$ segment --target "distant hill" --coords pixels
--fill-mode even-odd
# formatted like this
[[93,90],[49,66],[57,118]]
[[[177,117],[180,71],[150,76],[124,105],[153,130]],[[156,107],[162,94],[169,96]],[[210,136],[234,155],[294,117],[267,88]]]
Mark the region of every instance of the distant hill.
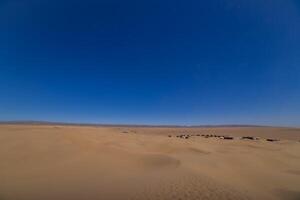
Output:
[[109,126],[128,127],[176,127],[195,128],[209,128],[228,127],[274,127],[276,126],[259,125],[239,124],[230,124],[210,125],[157,125],[137,124],[111,124],[91,123],[81,123],[61,122],[42,121],[26,120],[19,120],[21,121],[16,120],[18,121],[0,121],[0,124],[14,124],[33,125],[60,125],[79,126],[104,126],[111,127]]

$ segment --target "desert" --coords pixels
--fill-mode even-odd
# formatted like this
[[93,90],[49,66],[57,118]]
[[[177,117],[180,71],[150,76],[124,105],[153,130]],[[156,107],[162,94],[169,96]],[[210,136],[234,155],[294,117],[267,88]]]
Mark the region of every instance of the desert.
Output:
[[[0,200],[41,200],[62,199],[66,200],[101,199],[163,199],[213,199],[228,199],[295,200],[300,199],[300,128],[252,127],[154,127],[132,126],[89,126],[65,125],[1,124],[0,129]],[[228,140],[224,136],[233,138]]]

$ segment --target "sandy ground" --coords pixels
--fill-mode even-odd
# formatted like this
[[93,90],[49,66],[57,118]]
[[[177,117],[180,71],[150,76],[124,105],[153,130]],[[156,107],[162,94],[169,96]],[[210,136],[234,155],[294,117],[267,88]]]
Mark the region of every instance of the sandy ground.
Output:
[[[271,199],[300,200],[300,129],[290,128],[169,128],[99,127],[40,125],[0,125],[0,200],[88,200],[134,199],[138,200],[151,199],[173,200],[200,199],[234,199],[238,200],[247,199],[257,199],[266,200]],[[224,140],[216,138],[192,137],[185,139],[173,137],[180,134],[213,134],[234,136],[235,140]],[[257,140],[239,140],[239,136],[251,136],[281,139],[277,142],[268,142],[263,139]]]

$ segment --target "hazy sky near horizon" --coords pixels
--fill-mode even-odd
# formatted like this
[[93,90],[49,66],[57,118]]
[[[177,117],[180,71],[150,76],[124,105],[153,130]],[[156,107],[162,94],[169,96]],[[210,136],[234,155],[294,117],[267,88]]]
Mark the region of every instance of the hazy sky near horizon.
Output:
[[230,0],[201,1],[197,0],[126,0],[42,0],[0,0],[0,120],[38,120],[72,122],[150,124],[257,124],[295,126],[300,126],[300,0],[254,0],[250,1]]

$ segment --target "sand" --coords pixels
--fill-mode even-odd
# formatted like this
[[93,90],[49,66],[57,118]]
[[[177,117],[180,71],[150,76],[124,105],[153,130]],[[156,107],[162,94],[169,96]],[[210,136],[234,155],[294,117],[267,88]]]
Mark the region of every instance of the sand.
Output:
[[[241,200],[246,199],[277,200],[281,199],[292,200],[300,200],[300,129],[293,128],[249,127],[189,128],[116,127],[98,127],[51,125],[0,125],[0,200],[93,200],[134,199],[138,200],[151,199],[173,200],[198,199],[226,200],[231,199]],[[234,136],[234,140],[224,140],[217,138],[207,138],[196,136],[185,139],[174,137],[181,134],[210,134]],[[260,137],[260,140],[240,140],[240,136],[251,136]],[[281,139],[277,142],[267,142],[264,138]]]

